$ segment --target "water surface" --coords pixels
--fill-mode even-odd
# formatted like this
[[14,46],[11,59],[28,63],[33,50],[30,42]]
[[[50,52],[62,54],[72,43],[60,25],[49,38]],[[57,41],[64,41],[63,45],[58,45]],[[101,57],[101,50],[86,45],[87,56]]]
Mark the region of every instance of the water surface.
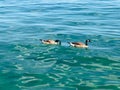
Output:
[[[63,0],[58,1],[56,0],[45,0],[47,1],[39,0],[28,0],[30,1],[22,0],[1,0],[0,3],[0,90],[7,90],[9,89],[14,90],[94,90],[119,90],[120,88],[120,27],[120,11],[119,0],[106,0],[108,1],[102,0],[70,0],[71,1]],[[91,39],[92,43],[89,43],[89,49],[80,49],[71,47],[66,43],[69,41],[80,41],[84,42],[87,39]],[[63,42],[61,46],[51,45],[44,45],[40,43],[39,39],[59,39]]]

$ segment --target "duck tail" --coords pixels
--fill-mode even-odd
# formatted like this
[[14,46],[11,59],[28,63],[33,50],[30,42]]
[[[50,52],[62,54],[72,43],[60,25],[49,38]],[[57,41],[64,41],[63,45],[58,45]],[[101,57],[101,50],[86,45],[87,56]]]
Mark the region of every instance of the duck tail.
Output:
[[72,42],[66,42],[71,45],[72,45]]
[[43,39],[38,39],[42,42],[43,42]]
[[66,42],[70,45],[68,46],[72,46],[72,43],[70,42]]
[[69,44],[72,42],[67,42]]

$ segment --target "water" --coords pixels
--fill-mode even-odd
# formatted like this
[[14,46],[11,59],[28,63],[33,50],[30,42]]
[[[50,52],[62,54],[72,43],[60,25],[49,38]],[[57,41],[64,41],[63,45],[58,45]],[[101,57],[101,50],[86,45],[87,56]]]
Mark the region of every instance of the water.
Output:
[[[7,89],[14,90],[94,90],[120,90],[120,5],[119,7],[120,0],[69,0],[71,1],[65,0],[40,0],[1,0],[0,3],[0,90],[9,90]],[[92,43],[89,43],[89,49],[83,49],[70,47],[67,43],[69,41],[80,41],[84,42],[87,39],[91,39]],[[40,43],[39,39],[59,39],[63,42],[61,46],[51,45],[44,45]]]

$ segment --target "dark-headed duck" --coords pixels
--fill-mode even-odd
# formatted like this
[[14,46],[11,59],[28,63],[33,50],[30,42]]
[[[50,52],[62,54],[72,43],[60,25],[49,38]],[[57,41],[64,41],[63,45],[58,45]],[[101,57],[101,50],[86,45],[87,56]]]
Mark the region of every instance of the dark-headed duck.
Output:
[[86,43],[78,42],[67,42],[71,45],[70,46],[82,48],[87,48],[88,46],[88,42],[92,42],[88,39],[84,42]]
[[40,39],[40,41],[44,44],[55,44],[58,45],[56,44],[61,45],[61,41],[59,40],[44,40]]

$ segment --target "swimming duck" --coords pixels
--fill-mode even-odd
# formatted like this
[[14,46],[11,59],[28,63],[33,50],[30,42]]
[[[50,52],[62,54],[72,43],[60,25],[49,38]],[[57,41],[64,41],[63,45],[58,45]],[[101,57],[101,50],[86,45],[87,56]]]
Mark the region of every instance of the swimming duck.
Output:
[[40,39],[40,41],[44,44],[56,44],[57,46],[57,44],[61,45],[61,41],[59,40],[44,40]]
[[88,42],[91,42],[88,38],[85,42],[85,44],[81,42],[67,42],[71,45],[70,46],[82,48],[87,48],[88,46]]

